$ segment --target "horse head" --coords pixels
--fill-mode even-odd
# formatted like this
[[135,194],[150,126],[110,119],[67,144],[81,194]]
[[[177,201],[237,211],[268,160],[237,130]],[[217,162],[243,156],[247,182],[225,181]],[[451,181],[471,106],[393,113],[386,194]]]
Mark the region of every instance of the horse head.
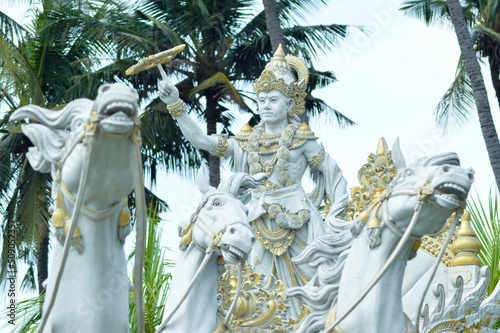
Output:
[[368,211],[364,212],[356,219],[352,229],[354,236],[360,232],[360,227],[367,226],[369,233],[368,239],[372,248],[377,247],[380,243],[380,231],[381,223],[400,237],[406,229],[416,211],[420,206],[419,221],[412,231],[412,235],[418,238],[426,234],[432,234],[442,229],[444,223],[453,213],[464,207],[466,199],[474,178],[474,170],[460,167],[460,162],[456,153],[444,153],[422,158],[407,166],[399,147],[398,141],[396,141],[392,151],[393,159],[399,174],[392,181],[388,189],[378,195]]
[[86,136],[96,136],[96,132],[102,134],[107,133],[113,135],[129,135],[138,124],[137,112],[138,106],[138,95],[136,91],[122,84],[105,84],[100,87],[95,101],[84,98],[78,99],[69,103],[61,110],[56,111],[33,105],[24,106],[18,109],[11,115],[10,120],[21,120],[29,117],[30,123],[22,125],[22,130],[35,146],[29,148],[27,156],[32,167],[36,170],[42,172],[52,172],[53,179],[57,180],[57,170],[64,167],[64,162],[71,160],[69,168],[75,168],[74,159],[81,159],[82,150],[86,144]]
[[264,173],[253,176],[243,173],[234,174],[224,181],[216,188],[209,186],[205,168],[201,167],[197,178],[198,188],[203,194],[202,201],[188,224],[180,228],[181,242],[180,246],[184,251],[191,242],[202,251],[212,248],[215,254],[222,255],[226,263],[235,264],[246,259],[250,252],[255,241],[248,219],[248,209],[245,205],[251,199],[251,190],[258,186],[265,177]]
[[[22,125],[22,130],[35,146],[29,148],[27,157],[34,170],[42,172],[51,172],[53,180],[52,197],[56,204],[56,210],[63,205],[61,191],[68,197],[75,198],[80,188],[81,175],[84,171],[85,158],[89,160],[88,164],[91,171],[85,185],[86,189],[82,204],[96,211],[102,211],[119,202],[134,189],[134,169],[131,163],[134,159],[136,144],[131,136],[139,137],[133,130],[138,128],[138,95],[136,91],[122,84],[105,84],[100,87],[95,101],[83,98],[72,101],[61,110],[50,110],[34,105],[22,106],[11,115],[10,120],[20,120],[28,118],[30,122]],[[62,217],[54,217],[53,221],[58,239],[62,243],[66,232],[64,228],[72,210],[66,209]],[[122,241],[130,231],[129,225],[119,229],[119,237]],[[89,145],[92,139],[92,154],[89,153]]]

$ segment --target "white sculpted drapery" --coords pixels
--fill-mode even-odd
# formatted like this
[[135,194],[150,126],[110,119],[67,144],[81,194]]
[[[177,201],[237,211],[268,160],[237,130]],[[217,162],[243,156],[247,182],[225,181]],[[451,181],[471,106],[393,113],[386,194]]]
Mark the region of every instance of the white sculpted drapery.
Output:
[[[315,172],[316,187],[310,196],[306,195],[300,183],[276,189],[264,186],[257,190],[249,206],[250,216],[258,241],[254,246],[249,260],[255,271],[265,275],[265,287],[273,287],[275,278],[283,281],[287,288],[305,285],[314,274],[315,269],[308,265],[295,265],[291,259],[299,255],[305,247],[318,237],[324,234],[326,229],[318,209],[323,199],[331,214],[337,214],[341,212],[347,199],[346,182],[334,159],[325,153],[324,159]],[[234,145],[234,167],[236,172],[249,172],[248,153],[237,140],[229,139],[229,145]],[[296,301],[290,303],[292,317],[301,313],[300,304]]]

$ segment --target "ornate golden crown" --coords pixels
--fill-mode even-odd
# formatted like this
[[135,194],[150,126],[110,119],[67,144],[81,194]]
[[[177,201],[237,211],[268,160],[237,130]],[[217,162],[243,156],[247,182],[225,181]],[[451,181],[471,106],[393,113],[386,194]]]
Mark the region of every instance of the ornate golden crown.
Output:
[[[272,59],[266,66],[260,77],[254,82],[254,89],[257,96],[261,92],[278,91],[288,98],[292,98],[295,102],[292,110],[291,111],[291,115],[295,114],[299,115],[304,113],[305,109],[305,100],[306,94],[305,89],[307,85],[309,73],[308,68],[302,60],[294,56],[285,56],[281,44],[280,44]],[[291,68],[297,70],[298,82],[295,80]],[[283,77],[278,78],[276,75],[288,77],[292,80],[287,84]]]

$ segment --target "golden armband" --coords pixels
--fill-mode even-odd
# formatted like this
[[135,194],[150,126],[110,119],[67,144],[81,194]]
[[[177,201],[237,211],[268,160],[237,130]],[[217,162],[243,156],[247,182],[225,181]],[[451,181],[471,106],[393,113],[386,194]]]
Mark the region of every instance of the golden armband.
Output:
[[182,113],[187,111],[187,108],[185,103],[181,100],[179,100],[179,101],[173,104],[169,105],[167,105],[167,109],[173,118],[174,117],[181,115]]
[[223,157],[227,152],[227,148],[229,144],[226,138],[222,135],[217,135],[218,139],[217,147],[213,151],[209,152],[214,156],[219,157]]
[[326,153],[323,145],[321,145],[320,152],[319,150],[318,154],[313,156],[312,159],[307,161],[310,166],[313,170],[317,170],[322,163],[324,162],[326,155]]

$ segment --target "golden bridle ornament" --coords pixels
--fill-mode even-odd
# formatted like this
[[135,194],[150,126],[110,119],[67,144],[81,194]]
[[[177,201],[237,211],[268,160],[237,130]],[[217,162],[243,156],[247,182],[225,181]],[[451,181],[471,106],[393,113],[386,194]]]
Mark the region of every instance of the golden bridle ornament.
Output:
[[151,68],[156,67],[160,70],[163,79],[168,79],[166,74],[161,66],[161,64],[165,63],[175,58],[177,54],[181,52],[186,47],[185,43],[175,46],[175,47],[147,57],[142,59],[136,64],[130,67],[125,71],[126,75],[132,75]]

